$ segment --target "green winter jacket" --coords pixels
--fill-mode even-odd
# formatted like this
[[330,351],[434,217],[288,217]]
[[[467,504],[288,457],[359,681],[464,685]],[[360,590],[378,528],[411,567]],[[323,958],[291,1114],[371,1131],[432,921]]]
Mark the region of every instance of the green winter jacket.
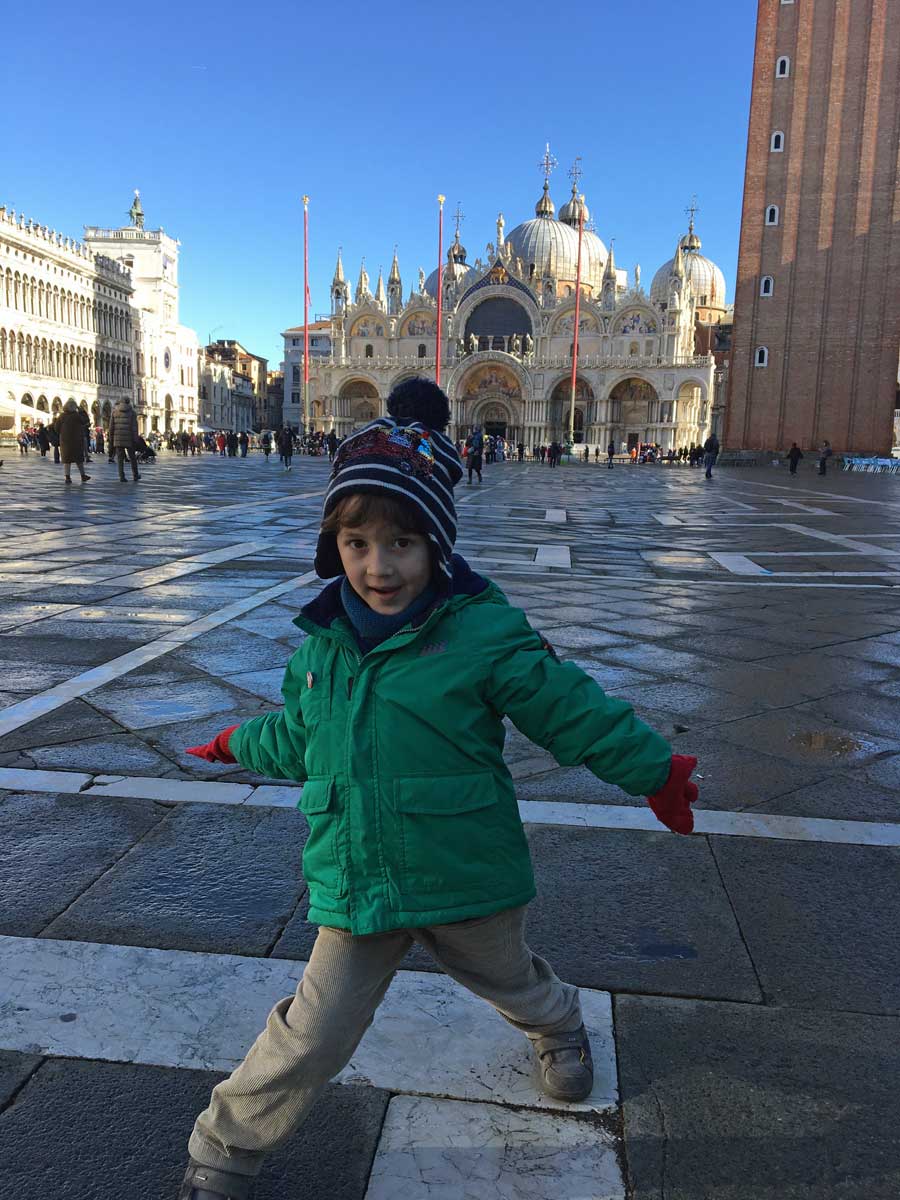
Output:
[[629,703],[607,696],[595,681],[572,662],[559,661],[520,610],[511,606],[497,586],[479,577],[456,555],[452,593],[417,620],[363,656],[340,603],[340,580],[327,586],[294,622],[309,633],[288,664],[283,685],[284,709],[243,722],[231,735],[229,747],[240,764],[263,775],[305,782],[298,803],[310,826],[302,864],[310,895],[309,921],[362,934],[455,922],[524,904],[536,895],[529,853],[511,778],[503,759],[504,715],[565,767],[580,764],[633,795],[655,793],[669,777],[671,751],[667,741],[636,718]]

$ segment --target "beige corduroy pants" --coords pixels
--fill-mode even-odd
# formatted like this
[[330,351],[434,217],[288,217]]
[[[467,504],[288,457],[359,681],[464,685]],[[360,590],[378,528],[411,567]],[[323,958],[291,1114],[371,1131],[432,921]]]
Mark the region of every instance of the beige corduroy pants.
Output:
[[451,924],[356,937],[344,930],[322,926],[295,995],[278,1001],[269,1014],[266,1026],[233,1074],[214,1088],[209,1107],[198,1117],[189,1141],[190,1157],[207,1167],[247,1175],[258,1174],[265,1154],[282,1144],[297,1129],[326,1083],[344,1068],[358,1046],[408,949],[415,941],[422,945],[449,976],[489,1003],[515,1027],[530,1038],[577,1030],[583,1021],[577,987],[559,980],[548,963],[529,949],[524,937],[526,907],[522,906],[484,917]]

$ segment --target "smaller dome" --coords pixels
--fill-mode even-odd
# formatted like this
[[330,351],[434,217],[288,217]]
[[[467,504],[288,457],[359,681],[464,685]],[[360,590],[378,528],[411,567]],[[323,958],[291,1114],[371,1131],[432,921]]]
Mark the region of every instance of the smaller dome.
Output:
[[538,217],[553,217],[555,210],[555,206],[549,194],[549,180],[545,179],[542,195],[535,207],[535,215]]
[[590,212],[582,197],[577,196],[577,187],[573,183],[571,198],[560,210],[558,220],[577,229],[583,212],[583,218],[585,226],[590,219]]
[[682,238],[680,243],[683,250],[688,251],[699,251],[702,244],[700,238],[691,229],[689,233]]
[[448,250],[447,257],[449,262],[465,263],[467,253],[465,247],[459,242],[459,233],[457,231],[454,241]]
[[[450,259],[448,254],[448,262],[444,268],[443,274],[445,289],[449,280],[459,284],[471,270],[471,267],[466,263],[457,259]],[[425,292],[433,298],[437,299],[438,279],[438,272],[436,268],[427,278],[425,284]]]

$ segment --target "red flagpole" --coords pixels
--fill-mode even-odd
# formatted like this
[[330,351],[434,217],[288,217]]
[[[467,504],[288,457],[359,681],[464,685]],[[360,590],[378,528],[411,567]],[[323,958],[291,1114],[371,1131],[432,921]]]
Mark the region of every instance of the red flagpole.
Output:
[[442,283],[443,269],[442,228],[444,195],[438,195],[439,209],[438,273],[437,292],[437,334],[435,380],[436,384],[440,387],[441,377],[442,316]]
[[309,298],[308,275],[308,211],[309,195],[303,195],[304,213],[304,349],[303,372],[303,437],[308,436],[310,420],[309,391]]
[[580,197],[579,222],[578,253],[577,257],[575,310],[571,383],[571,397],[569,423],[569,438],[570,444],[574,445],[574,435],[577,373],[580,309],[581,292],[582,240],[584,221],[584,200]]

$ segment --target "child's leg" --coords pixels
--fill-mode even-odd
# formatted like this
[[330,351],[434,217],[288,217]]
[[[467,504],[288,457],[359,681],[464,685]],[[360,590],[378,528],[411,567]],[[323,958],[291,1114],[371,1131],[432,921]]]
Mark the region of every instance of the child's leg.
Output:
[[344,930],[321,927],[308,965],[293,997],[281,999],[270,1012],[265,1028],[233,1074],[214,1088],[209,1107],[198,1117],[188,1145],[191,1158],[205,1166],[238,1174],[257,1175],[265,1154],[282,1143],[298,1127],[326,1083],[344,1068],[358,1045],[413,939],[404,930],[356,938]]
[[483,918],[411,931],[414,935],[451,977],[488,1002],[508,1021],[532,1040],[549,1034],[574,1032],[581,1027],[582,1017],[577,986],[560,981],[547,961],[531,951],[524,939],[526,907],[520,906]]

